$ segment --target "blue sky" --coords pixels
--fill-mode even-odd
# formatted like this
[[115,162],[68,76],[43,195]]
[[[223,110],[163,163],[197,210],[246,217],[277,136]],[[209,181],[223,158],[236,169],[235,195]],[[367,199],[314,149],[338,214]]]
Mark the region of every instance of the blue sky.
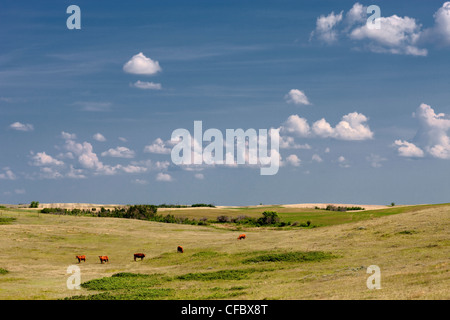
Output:
[[[450,92],[448,88],[450,73],[450,3],[442,1],[279,1],[130,1],[124,4],[101,1],[2,1],[0,10],[0,203],[59,202],[126,203],[214,203],[218,205],[240,205],[318,202],[332,202],[370,204],[447,202],[450,188]],[[170,155],[172,130],[182,127],[192,131],[194,120],[202,120],[204,129],[279,129],[284,145],[280,150],[282,167],[275,176],[261,176],[259,170],[248,166],[181,167],[173,164]],[[73,3],[81,8],[81,30],[68,30],[66,8]],[[381,11],[380,30],[368,29],[366,8],[377,4]]]

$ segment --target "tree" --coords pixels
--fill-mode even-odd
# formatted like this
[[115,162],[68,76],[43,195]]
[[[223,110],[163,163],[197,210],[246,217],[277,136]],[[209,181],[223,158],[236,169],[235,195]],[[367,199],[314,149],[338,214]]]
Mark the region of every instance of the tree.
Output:
[[39,202],[37,201],[32,201],[30,204],[29,208],[38,208],[39,204]]
[[281,220],[280,219],[278,215],[275,211],[266,211],[261,214],[264,216],[258,219],[258,223],[262,225],[269,225],[277,223]]

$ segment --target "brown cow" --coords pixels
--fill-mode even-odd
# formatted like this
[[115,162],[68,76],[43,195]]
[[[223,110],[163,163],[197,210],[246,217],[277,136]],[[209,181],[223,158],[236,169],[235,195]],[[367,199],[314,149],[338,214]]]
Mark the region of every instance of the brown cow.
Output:
[[141,253],[135,253],[134,256],[134,260],[135,262],[137,258],[140,258],[142,262],[143,258],[144,260],[145,254]]
[[177,248],[177,252],[179,253],[183,253],[184,251],[182,246],[178,246]]
[[85,255],[77,255],[76,258],[78,259],[78,263],[80,263],[82,261],[86,262],[86,258]]
[[247,238],[246,237],[246,235],[244,234],[240,234],[237,239],[239,240]]
[[109,262],[109,260],[108,256],[99,256],[99,258],[102,264],[104,263],[102,262]]

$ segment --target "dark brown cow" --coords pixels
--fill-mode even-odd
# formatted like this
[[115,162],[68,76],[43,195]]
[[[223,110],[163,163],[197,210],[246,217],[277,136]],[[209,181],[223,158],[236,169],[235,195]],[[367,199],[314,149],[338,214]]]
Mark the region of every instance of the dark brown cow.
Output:
[[184,251],[182,246],[178,246],[177,248],[177,252],[179,253],[183,253]]
[[244,239],[246,239],[246,235],[244,234],[240,234],[237,239],[239,240]]
[[102,262],[109,262],[109,260],[108,256],[99,256],[99,258],[102,264],[104,263]]
[[78,259],[78,263],[80,263],[82,261],[86,262],[86,256],[84,255],[77,255],[76,258]]
[[142,262],[143,258],[144,260],[145,254],[141,253],[135,253],[134,256],[134,260],[135,262],[137,258],[140,258]]

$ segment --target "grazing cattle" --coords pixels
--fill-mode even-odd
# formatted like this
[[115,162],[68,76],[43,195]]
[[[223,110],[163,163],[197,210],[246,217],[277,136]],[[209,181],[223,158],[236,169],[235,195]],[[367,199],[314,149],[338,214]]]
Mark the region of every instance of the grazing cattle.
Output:
[[80,263],[82,261],[86,262],[86,258],[85,255],[77,255],[76,258],[78,259],[78,263]]
[[142,262],[143,258],[144,260],[145,254],[141,253],[135,253],[134,256],[134,260],[135,262],[137,258],[140,258]]
[[108,256],[99,256],[99,258],[102,264],[104,263],[102,262],[109,262],[109,260]]
[[244,234],[240,234],[242,235],[239,235],[237,239],[239,240],[247,238],[246,237],[246,235]]
[[179,246],[177,248],[177,252],[179,253],[183,253],[184,252],[183,247]]

